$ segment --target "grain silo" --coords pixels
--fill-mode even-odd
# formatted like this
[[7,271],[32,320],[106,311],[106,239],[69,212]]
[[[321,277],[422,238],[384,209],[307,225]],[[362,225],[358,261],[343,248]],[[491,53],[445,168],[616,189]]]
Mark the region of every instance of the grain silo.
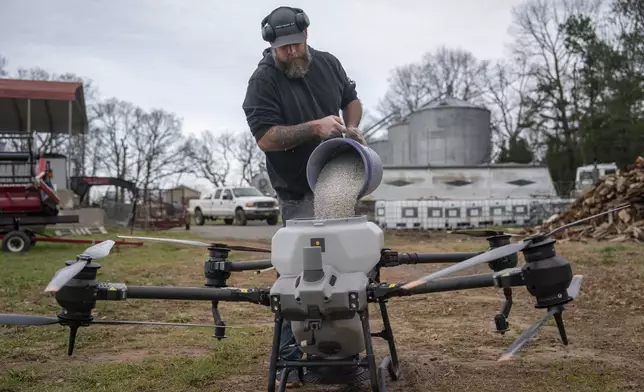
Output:
[[[492,148],[490,120],[490,111],[486,109],[458,99],[444,99],[435,101],[410,115],[408,120],[409,138],[405,145],[411,146],[408,165],[448,165],[461,166],[476,165],[489,162]],[[392,149],[400,148],[393,145]]]
[[368,142],[368,146],[375,151],[380,157],[383,164],[387,165],[392,163],[391,144],[385,136],[384,138],[376,139]]
[[410,155],[410,145],[409,124],[406,122],[400,122],[393,125],[388,128],[388,138],[390,146],[391,159],[389,164],[397,166],[411,164]]

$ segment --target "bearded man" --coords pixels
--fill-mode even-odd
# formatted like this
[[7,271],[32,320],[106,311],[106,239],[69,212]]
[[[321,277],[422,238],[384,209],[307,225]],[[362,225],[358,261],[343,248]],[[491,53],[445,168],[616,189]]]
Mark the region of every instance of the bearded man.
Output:
[[[313,217],[313,196],[306,177],[306,164],[313,150],[324,140],[343,135],[365,144],[358,128],[362,115],[362,107],[358,98],[354,81],[348,77],[340,61],[330,53],[314,49],[307,44],[309,18],[302,9],[283,6],[275,9],[261,21],[262,38],[271,45],[262,52],[263,56],[249,80],[243,107],[250,130],[254,136],[260,149],[265,152],[268,175],[279,199],[283,223],[292,218]],[[280,341],[281,357],[288,360],[299,360],[302,354],[295,344],[289,321],[284,322]],[[291,372],[290,376],[296,376],[296,372]],[[343,120],[339,117],[341,110]]]

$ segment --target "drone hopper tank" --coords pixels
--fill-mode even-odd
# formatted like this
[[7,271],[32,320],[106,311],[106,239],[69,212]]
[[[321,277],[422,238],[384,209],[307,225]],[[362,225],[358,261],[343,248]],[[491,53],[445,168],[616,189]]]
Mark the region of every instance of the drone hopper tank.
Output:
[[279,304],[278,311],[291,322],[293,333],[303,352],[326,358],[346,358],[365,350],[361,320],[357,312],[365,309],[367,305],[368,274],[380,260],[380,252],[384,245],[384,234],[379,227],[362,216],[329,220],[297,219],[290,220],[272,238],[272,262],[280,276],[271,289],[270,294],[274,304]]
[[322,251],[322,261],[324,266],[332,266],[341,273],[358,272],[367,273],[380,261],[380,253],[384,245],[384,234],[380,227],[374,223],[367,220],[366,215],[357,217],[327,219],[319,220],[308,218],[287,220],[285,227],[279,229],[272,239],[272,262],[277,272],[281,275],[299,275],[303,270],[303,248],[313,246],[320,246]]

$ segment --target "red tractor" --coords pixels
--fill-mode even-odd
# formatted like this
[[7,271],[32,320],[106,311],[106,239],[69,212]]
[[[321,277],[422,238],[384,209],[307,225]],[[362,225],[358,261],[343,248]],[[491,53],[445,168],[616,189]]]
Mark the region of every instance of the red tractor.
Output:
[[[43,157],[35,157],[33,153],[15,152],[0,152],[0,236],[2,240],[2,247],[4,251],[19,252],[28,250],[36,241],[36,233],[28,227],[43,226],[59,223],[78,223],[78,216],[59,216],[60,206],[60,199],[53,188],[51,181],[54,174],[48,161]],[[16,138],[25,141],[24,136]],[[31,152],[31,144],[28,140],[29,149]]]
[[0,213],[4,216],[12,215],[23,216],[58,216],[60,200],[51,183],[53,172],[45,158],[39,158],[36,169],[28,153],[0,153]]

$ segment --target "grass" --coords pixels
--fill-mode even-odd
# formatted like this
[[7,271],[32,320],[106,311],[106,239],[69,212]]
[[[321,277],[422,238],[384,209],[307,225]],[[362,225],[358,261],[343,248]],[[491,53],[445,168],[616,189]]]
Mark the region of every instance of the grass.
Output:
[[[528,326],[544,313],[533,308],[533,300],[525,290],[516,290],[511,317],[511,331],[503,337],[492,331],[493,318],[500,308],[502,297],[493,288],[395,299],[389,307],[403,367],[403,380],[389,383],[390,391],[422,391],[477,390],[615,391],[644,389],[644,251],[639,244],[563,243],[557,249],[570,260],[576,272],[586,275],[581,298],[564,314],[571,342],[569,347],[561,347],[553,323],[545,327],[535,340],[523,348],[519,360],[500,366],[495,361],[505,348]],[[74,356],[66,356],[67,329],[61,326],[27,327],[0,326],[0,391],[120,391],[265,391],[266,371],[272,334],[271,313],[266,307],[241,303],[221,303],[220,308],[227,325],[227,339],[216,341],[210,328],[118,326],[93,326],[79,330]],[[137,285],[160,285],[203,286],[204,249],[172,244],[147,242],[141,247],[121,246],[100,262],[99,280]],[[88,245],[39,243],[25,254],[0,254],[0,312],[36,314],[55,316],[60,310],[54,299],[42,291],[55,272]],[[209,301],[159,301],[130,299],[122,302],[98,302],[94,314],[94,318],[211,323],[212,319]],[[485,241],[455,236],[416,234],[412,235],[387,235],[387,247],[406,252],[439,252],[484,250]],[[416,265],[383,270],[383,281],[403,281],[437,270],[440,266]],[[274,274],[234,273],[230,285],[253,287],[271,285]],[[133,234],[194,239],[194,234],[180,232],[163,234],[139,231]],[[234,261],[266,258],[260,253],[232,252]],[[382,358],[386,348],[382,341],[376,341],[377,354]],[[486,272],[487,266],[480,266],[465,273]],[[375,316],[373,330],[379,330],[382,322]],[[244,245],[269,246],[264,241]],[[114,238],[115,228],[105,238]],[[304,390],[322,390],[308,387]]]

